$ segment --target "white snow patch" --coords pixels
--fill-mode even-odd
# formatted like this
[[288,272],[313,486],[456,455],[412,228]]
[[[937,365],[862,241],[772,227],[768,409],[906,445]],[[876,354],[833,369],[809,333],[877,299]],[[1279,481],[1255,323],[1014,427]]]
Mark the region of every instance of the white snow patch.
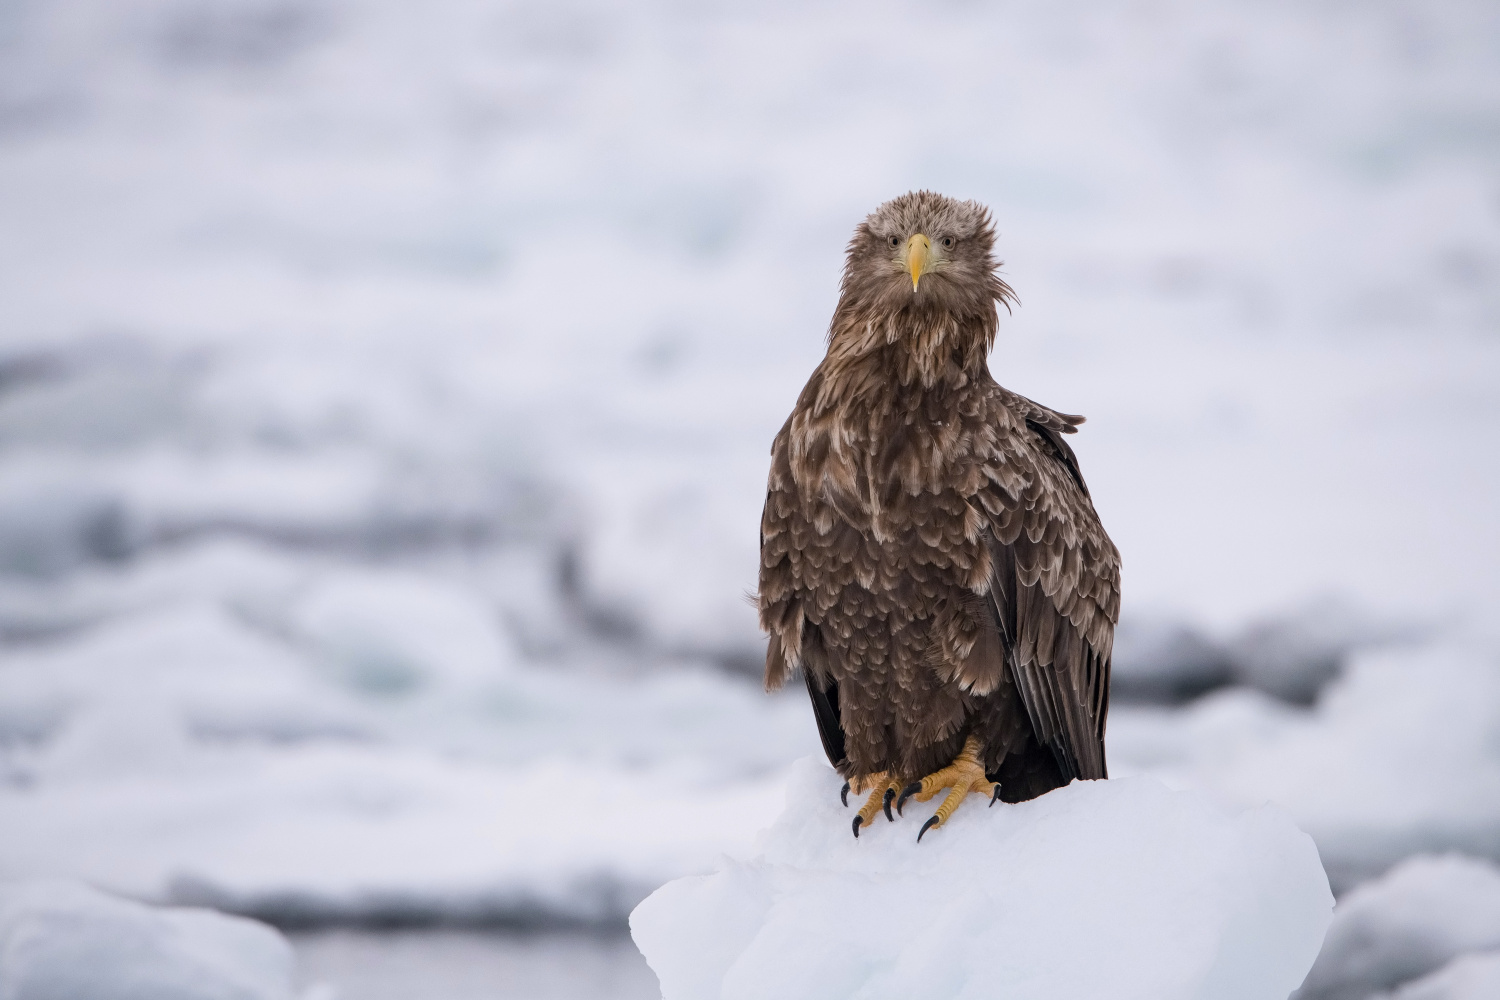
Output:
[[839,806],[839,777],[822,763],[806,758],[795,769],[784,814],[766,834],[754,861],[725,861],[715,874],[681,879],[655,892],[631,914],[633,936],[661,980],[665,1000],[878,997],[1157,1000],[1281,1000],[1301,981],[1320,947],[1334,904],[1313,843],[1274,807],[1228,813],[1198,795],[1174,792],[1149,779],[1078,783],[1027,803],[986,809],[976,799],[918,845],[915,835],[930,806],[891,825],[879,822],[858,840],[850,836],[849,810]]
[[1382,872],[1412,853],[1449,850],[1500,858],[1500,678],[1493,643],[1457,635],[1439,643],[1356,653],[1311,710],[1295,709],[1256,692],[1239,689],[1212,695],[1179,712],[1120,707],[1110,713],[1109,746],[1112,775],[1152,773],[1175,787],[1203,789],[1245,806],[1270,801],[1288,809],[1317,842],[1334,886],[1343,887]]
[[722,850],[750,851],[754,831],[773,816],[782,781],[780,774],[713,787],[678,768],[584,767],[558,760],[500,768],[410,750],[338,745],[228,751],[198,778],[146,777],[0,797],[0,825],[6,832],[0,875],[60,874],[81,878],[137,898],[198,904],[271,918],[328,921],[421,919],[617,921],[654,887],[683,874],[710,870]]
[[[1423,856],[1405,861],[1383,877],[1355,888],[1340,901],[1323,950],[1298,995],[1298,1000],[1359,1000],[1431,973],[1465,953],[1500,950],[1500,868],[1485,861],[1452,855],[1439,857]],[[1443,998],[1450,994],[1423,988],[1415,994]]]
[[287,942],[272,928],[251,920],[199,909],[158,909],[110,896],[81,884],[61,881],[0,882],[0,995],[10,1000],[276,1000],[292,998],[293,954]]
[[[0,666],[0,877],[71,877],[144,900],[202,903],[257,915],[331,919],[462,917],[618,921],[656,885],[687,873],[708,870],[724,850],[749,851],[754,833],[775,815],[787,763],[817,745],[804,700],[768,696],[744,680],[687,665],[638,677],[580,664],[552,667],[511,660],[503,634],[477,596],[435,577],[368,569],[331,572],[315,563],[240,575],[253,560],[196,560],[176,581],[139,580],[125,588],[142,606],[71,641],[14,652]],[[383,662],[408,664],[420,685],[406,690],[334,683],[325,660],[343,636]],[[82,602],[108,608],[114,598],[101,592]],[[196,580],[195,599],[180,592]],[[217,576],[243,576],[238,587]]]
[[472,687],[503,674],[518,657],[496,614],[471,591],[415,572],[363,569],[333,573],[317,584],[293,613],[298,630],[318,649],[326,666],[340,682],[359,690],[396,693],[438,685]]

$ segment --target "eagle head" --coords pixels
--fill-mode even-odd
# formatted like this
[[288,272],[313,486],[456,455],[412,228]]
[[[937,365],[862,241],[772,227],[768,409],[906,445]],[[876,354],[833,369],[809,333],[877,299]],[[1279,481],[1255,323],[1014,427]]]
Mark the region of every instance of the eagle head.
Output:
[[906,193],[879,206],[858,226],[848,247],[841,298],[876,313],[888,315],[895,312],[946,313],[959,317],[993,316],[998,301],[1008,308],[1015,299],[1012,289],[994,273],[1000,262],[993,256],[995,233],[989,210],[976,201],[961,201],[926,190]]

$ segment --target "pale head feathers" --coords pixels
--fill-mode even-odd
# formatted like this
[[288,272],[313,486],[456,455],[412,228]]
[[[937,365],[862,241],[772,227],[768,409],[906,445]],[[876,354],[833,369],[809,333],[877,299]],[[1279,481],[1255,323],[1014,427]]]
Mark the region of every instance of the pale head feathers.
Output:
[[[869,317],[888,320],[900,314],[943,314],[961,320],[994,317],[997,301],[1009,308],[1016,300],[1013,290],[994,273],[1001,262],[994,258],[995,231],[989,210],[974,200],[961,201],[928,191],[908,192],[881,205],[857,226],[846,252],[846,263],[841,285],[841,312],[846,305]],[[927,237],[931,257],[914,289],[906,255],[909,242],[918,235]]]

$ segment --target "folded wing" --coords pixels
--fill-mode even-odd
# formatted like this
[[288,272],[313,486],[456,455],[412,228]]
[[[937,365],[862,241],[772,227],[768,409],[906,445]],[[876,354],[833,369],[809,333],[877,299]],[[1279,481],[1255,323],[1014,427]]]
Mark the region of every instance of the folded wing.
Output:
[[[1066,779],[1107,777],[1104,746],[1113,633],[1119,610],[1119,554],[1099,523],[1076,460],[1061,434],[1071,432],[1078,418],[1044,419],[1024,408],[1046,409],[1022,398],[1023,405],[997,407],[997,447],[985,457],[984,486],[970,501],[987,516],[991,568],[988,598],[1005,650],[1004,665],[1011,672],[1037,737],[1052,751]],[[999,679],[969,678],[981,690]]]

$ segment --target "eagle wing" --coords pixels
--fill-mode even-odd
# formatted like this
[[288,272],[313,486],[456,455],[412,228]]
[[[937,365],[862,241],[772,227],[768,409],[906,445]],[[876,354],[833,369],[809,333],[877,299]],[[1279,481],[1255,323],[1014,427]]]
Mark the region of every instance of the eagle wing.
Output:
[[986,541],[991,559],[988,602],[1005,651],[1003,659],[975,656],[963,664],[956,679],[974,691],[992,690],[1002,682],[1000,672],[1008,666],[1038,739],[1051,749],[1065,778],[1106,778],[1104,746],[1113,633],[1119,610],[1120,555],[1101,526],[1074,455],[1062,435],[1073,432],[1083,418],[1060,414],[997,386],[991,396],[990,425],[995,431],[993,446],[977,449],[981,486],[969,499],[987,519]]

